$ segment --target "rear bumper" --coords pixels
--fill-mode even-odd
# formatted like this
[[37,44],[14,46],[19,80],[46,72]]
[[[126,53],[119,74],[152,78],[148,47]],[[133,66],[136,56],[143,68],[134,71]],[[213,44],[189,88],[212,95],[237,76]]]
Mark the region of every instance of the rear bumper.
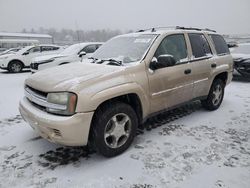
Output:
[[52,142],[68,146],[80,146],[87,145],[89,133],[91,122],[94,112],[84,113],[77,113],[72,116],[59,116],[47,113],[35,107],[25,98],[20,101],[19,108],[20,113],[25,121],[29,123],[32,128],[41,136],[46,139]]
[[228,77],[226,85],[228,85],[230,82],[231,84],[231,82],[233,78],[233,71],[228,73]]

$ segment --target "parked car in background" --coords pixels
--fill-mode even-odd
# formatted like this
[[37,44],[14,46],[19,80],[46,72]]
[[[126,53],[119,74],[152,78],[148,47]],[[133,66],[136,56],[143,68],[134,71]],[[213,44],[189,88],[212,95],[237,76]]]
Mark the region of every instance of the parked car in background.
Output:
[[13,73],[21,72],[23,68],[29,68],[31,63],[31,59],[35,57],[42,56],[42,55],[58,53],[63,50],[63,48],[56,45],[46,44],[44,45],[28,46],[23,48],[18,51],[17,52],[3,55],[0,56],[0,68],[6,70],[7,70],[10,72],[15,72]]
[[57,66],[74,62],[79,61],[83,58],[86,58],[91,56],[91,54],[95,52],[102,44],[101,42],[89,42],[87,43],[83,43],[75,44],[70,46],[60,53],[58,54],[49,55],[38,57],[32,59],[31,68],[32,73],[49,68],[56,66]]
[[21,49],[21,47],[19,48],[11,48],[0,53],[0,57],[2,55],[9,54],[17,52]]
[[243,44],[238,44],[230,49],[231,53],[233,57],[234,62],[234,66],[235,70],[243,76],[246,77],[250,78],[250,43],[241,43]]
[[6,48],[1,48],[0,46],[0,53],[9,49]]
[[218,109],[223,101],[224,88],[232,81],[233,61],[226,43],[222,36],[215,32],[193,28],[178,27],[174,29],[157,29],[143,30],[139,32],[118,36],[108,41],[101,47],[84,63],[80,62],[56,67],[33,74],[25,82],[25,96],[20,102],[19,110],[23,118],[44,138],[56,143],[71,146],[80,146],[89,144],[102,154],[108,157],[119,155],[129,147],[135,137],[138,125],[144,122],[150,117],[165,110],[171,109],[190,101],[201,100],[202,105],[210,111]]

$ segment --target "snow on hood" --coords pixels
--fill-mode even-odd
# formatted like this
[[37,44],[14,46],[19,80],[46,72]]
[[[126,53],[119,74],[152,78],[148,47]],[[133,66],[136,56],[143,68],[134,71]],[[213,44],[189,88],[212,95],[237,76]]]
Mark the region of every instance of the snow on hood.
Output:
[[235,59],[240,59],[238,58],[246,59],[250,59],[250,54],[246,54],[236,53],[231,53],[231,54],[234,60]]
[[54,58],[58,58],[67,57],[65,55],[57,54],[49,54],[51,55],[46,55],[33,58],[33,62],[39,62],[47,60]]
[[11,53],[0,55],[0,58],[7,58],[16,54],[15,52],[13,53]]
[[38,72],[32,75],[27,79],[26,79],[25,83],[34,88],[43,91],[47,92],[52,91],[65,91],[73,89],[71,88],[76,88],[80,83],[106,76],[118,71],[124,70],[127,67],[117,66],[105,65],[101,64],[97,64],[78,62],[79,63],[74,63],[55,67]]

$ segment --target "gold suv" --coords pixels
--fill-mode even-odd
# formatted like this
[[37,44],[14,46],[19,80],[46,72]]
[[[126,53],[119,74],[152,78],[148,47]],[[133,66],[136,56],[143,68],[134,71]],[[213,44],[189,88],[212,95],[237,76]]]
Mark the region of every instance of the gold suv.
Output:
[[69,146],[80,146],[91,144],[101,154],[108,157],[120,154],[130,146],[136,133],[137,127],[149,117],[164,110],[168,110],[193,100],[201,100],[202,105],[209,110],[216,110],[222,103],[225,87],[232,80],[233,61],[225,41],[222,36],[211,30],[192,28],[177,27],[175,28],[153,28],[115,37],[107,42],[94,53],[92,57],[82,62],[52,68],[31,75],[25,82],[25,96],[20,102],[19,110],[22,116],[38,134],[49,141]]

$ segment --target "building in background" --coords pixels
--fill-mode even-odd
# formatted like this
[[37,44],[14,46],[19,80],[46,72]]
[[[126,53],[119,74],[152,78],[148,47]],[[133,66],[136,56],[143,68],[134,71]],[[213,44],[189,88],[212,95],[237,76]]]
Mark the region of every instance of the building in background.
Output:
[[53,42],[53,37],[49,35],[45,34],[41,34],[23,33],[14,33],[0,32],[0,50],[2,49],[6,49],[20,47],[37,44],[52,44]]

